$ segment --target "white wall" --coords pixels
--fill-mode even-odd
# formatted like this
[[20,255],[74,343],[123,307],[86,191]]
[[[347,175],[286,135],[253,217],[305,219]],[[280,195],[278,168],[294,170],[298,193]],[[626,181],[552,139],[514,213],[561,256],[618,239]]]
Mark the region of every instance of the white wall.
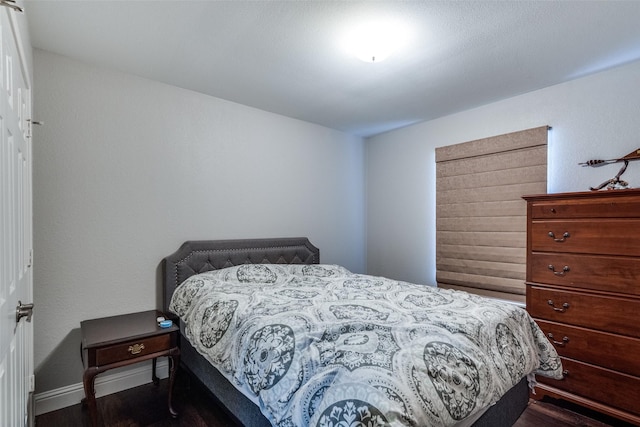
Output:
[[51,53],[35,50],[35,107],[37,119],[46,122],[44,127],[36,129],[34,153],[35,297],[37,320],[35,326],[35,360],[38,392],[81,381],[78,329],[82,320],[161,307],[162,299],[156,277],[161,259],[175,251],[184,240],[207,239],[306,236],[321,250],[321,262],[340,263],[357,272],[364,271],[364,151],[362,139],[330,129],[125,74],[89,66]]
[[[449,116],[415,125],[368,139],[366,143],[367,229],[367,273],[435,285],[435,147],[449,145],[544,125],[553,126],[549,138],[548,177],[548,192],[583,191],[615,176],[622,164],[592,168],[580,167],[577,163],[596,158],[606,159],[622,157],[640,147],[640,61],[631,64]],[[622,177],[634,187],[640,187],[640,161],[632,162]]]

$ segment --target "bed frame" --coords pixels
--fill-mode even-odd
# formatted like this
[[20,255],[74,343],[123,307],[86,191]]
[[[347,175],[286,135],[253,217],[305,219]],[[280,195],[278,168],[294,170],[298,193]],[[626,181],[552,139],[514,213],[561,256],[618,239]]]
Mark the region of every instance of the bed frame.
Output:
[[[162,265],[163,272],[164,312],[170,314],[168,307],[171,297],[177,286],[190,276],[209,271],[247,263],[292,264],[319,264],[319,250],[306,238],[275,238],[269,239],[187,241],[174,253],[163,260]],[[259,407],[242,394],[203,357],[193,348],[186,338],[182,338],[180,342],[181,350],[181,365],[209,390],[220,405],[238,424],[247,427],[267,427],[271,425],[260,411]],[[527,406],[529,397],[527,381],[524,377],[520,382],[505,394],[498,403],[489,408],[472,426],[476,427],[511,427]],[[185,329],[181,321],[181,332]]]

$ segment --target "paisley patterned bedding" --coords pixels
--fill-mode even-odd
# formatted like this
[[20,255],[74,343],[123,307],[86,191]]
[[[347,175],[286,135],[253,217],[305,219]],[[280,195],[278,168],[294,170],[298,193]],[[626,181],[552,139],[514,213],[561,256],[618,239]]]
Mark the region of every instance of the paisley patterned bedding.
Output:
[[524,376],[533,372],[555,378],[562,378],[559,356],[526,311],[513,305],[464,293],[352,273],[338,265],[294,265],[248,264],[209,272],[190,277],[174,293],[170,307],[185,323],[185,334],[194,347],[243,393],[258,405],[274,426],[347,426],[450,426],[494,403]]

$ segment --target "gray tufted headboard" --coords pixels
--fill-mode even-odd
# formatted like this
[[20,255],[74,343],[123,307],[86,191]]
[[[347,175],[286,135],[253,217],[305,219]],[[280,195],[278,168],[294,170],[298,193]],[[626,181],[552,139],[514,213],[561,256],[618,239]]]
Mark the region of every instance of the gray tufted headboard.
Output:
[[308,239],[303,237],[293,238],[254,239],[226,240],[187,241],[174,253],[164,258],[162,263],[164,295],[163,309],[167,314],[171,297],[177,286],[190,276],[212,270],[243,264],[269,263],[274,264],[319,264],[319,249],[312,245]]

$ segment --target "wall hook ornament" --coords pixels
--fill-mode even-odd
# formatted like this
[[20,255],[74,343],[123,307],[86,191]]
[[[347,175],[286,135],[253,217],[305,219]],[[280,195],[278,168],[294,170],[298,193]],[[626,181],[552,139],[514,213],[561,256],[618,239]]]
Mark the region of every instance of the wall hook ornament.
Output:
[[23,12],[22,8],[16,4],[16,0],[0,0],[0,6],[4,6],[14,10],[18,12]]
[[628,187],[628,182],[620,179],[620,176],[625,172],[630,161],[640,159],[640,148],[620,158],[603,160],[599,159],[588,160],[588,161],[578,164],[582,166],[599,167],[607,164],[623,162],[624,164],[614,178],[605,181],[596,187],[590,187],[590,190],[597,191],[606,187],[608,189],[619,189]]

